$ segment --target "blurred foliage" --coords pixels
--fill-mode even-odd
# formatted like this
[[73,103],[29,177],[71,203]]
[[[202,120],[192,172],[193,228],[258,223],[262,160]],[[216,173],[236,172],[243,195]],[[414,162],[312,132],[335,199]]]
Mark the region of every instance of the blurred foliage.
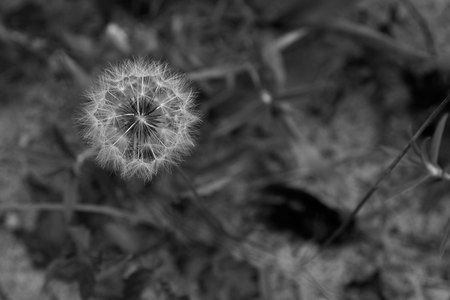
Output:
[[[324,238],[334,231],[397,151],[409,138],[405,128],[417,125],[446,95],[450,87],[448,16],[450,7],[446,1],[338,1],[163,0],[4,0],[0,2],[0,122],[1,147],[0,202],[1,211],[0,252],[0,299],[241,299],[366,299],[449,298],[447,254],[445,250],[445,233],[449,231],[448,181],[430,181],[408,192],[427,169],[433,177],[446,178],[449,141],[444,116],[426,131],[423,146],[419,146],[421,169],[405,162],[380,189],[375,200],[365,207],[353,228],[358,234],[345,243],[338,243],[315,256]],[[198,105],[203,121],[192,156],[172,171],[160,174],[149,185],[137,180],[126,181],[98,166],[80,139],[76,119],[88,87],[103,68],[125,58],[142,57],[169,62],[178,71],[185,72],[198,92]],[[281,220],[301,218],[300,222],[270,224],[269,215]],[[269,193],[273,183],[295,193]],[[189,185],[177,171],[181,170],[192,181]],[[394,191],[406,185],[403,195]]]

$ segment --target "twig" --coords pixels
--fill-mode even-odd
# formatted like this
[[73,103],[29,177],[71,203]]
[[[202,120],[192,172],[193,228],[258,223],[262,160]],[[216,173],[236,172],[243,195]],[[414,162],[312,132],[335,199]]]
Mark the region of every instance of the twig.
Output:
[[416,132],[410,139],[403,149],[398,155],[390,164],[387,168],[380,176],[376,181],[374,185],[370,188],[346,220],[323,245],[324,250],[326,248],[337,238],[344,232],[358,213],[376,191],[383,180],[387,178],[402,159],[405,156],[412,145],[435,118],[439,115],[450,100],[450,95],[448,95],[441,103],[427,118]]
[[448,95],[440,104],[427,118],[411,138],[399,154],[394,159],[379,177],[370,189],[366,193],[359,202],[358,204],[347,218],[335,232],[325,241],[320,250],[309,258],[305,263],[305,265],[312,261],[314,259],[322,254],[335,240],[341,236],[352,222],[364,205],[368,202],[371,197],[377,190],[382,181],[383,181],[391,174],[394,169],[406,154],[413,144],[423,132],[437,116],[441,113],[444,108],[450,101],[450,95]]
[[[385,200],[384,198],[384,202],[387,202],[401,195],[411,191],[416,188],[420,185],[424,183],[432,177],[428,174],[422,176],[410,183],[405,187],[403,187],[397,191],[392,193],[392,195],[389,195]],[[385,215],[387,213],[387,209],[395,209],[401,206],[402,201],[397,201],[395,206],[387,207],[383,206],[382,208],[376,209],[372,211],[369,213],[363,215],[363,216],[365,220],[370,219],[382,213]]]

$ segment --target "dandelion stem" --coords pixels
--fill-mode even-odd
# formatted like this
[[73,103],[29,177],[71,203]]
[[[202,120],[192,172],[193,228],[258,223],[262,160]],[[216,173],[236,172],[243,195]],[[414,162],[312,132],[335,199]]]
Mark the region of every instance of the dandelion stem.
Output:
[[450,100],[450,95],[448,95],[430,115],[426,119],[397,156],[389,165],[372,186],[361,199],[357,206],[354,209],[343,224],[326,240],[321,251],[316,255],[318,255],[322,252],[329,247],[329,245],[339,237],[347,228],[358,213],[371,197],[377,190],[382,181],[388,177],[401,160],[406,154],[414,143],[435,118],[439,115]]

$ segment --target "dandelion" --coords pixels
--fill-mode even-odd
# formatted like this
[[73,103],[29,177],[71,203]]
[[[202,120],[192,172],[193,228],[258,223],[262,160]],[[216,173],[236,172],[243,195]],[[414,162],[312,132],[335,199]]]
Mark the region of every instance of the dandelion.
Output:
[[182,76],[173,74],[166,65],[155,62],[150,63],[143,60],[128,60],[118,65],[106,70],[100,78],[97,84],[88,95],[88,102],[84,109],[82,123],[85,127],[85,137],[93,147],[98,148],[97,159],[102,166],[111,168],[119,172],[123,177],[128,178],[136,176],[149,181],[160,168],[178,162],[181,156],[194,146],[192,135],[194,127],[198,120],[194,108],[194,100],[193,93]]

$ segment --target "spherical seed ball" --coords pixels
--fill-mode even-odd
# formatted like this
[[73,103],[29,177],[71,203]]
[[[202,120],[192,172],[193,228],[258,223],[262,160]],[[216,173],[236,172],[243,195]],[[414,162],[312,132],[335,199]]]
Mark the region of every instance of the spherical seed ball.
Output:
[[97,158],[102,166],[109,167],[119,172],[124,178],[138,177],[149,181],[160,168],[175,162],[194,145],[192,135],[198,118],[194,109],[194,93],[188,86],[184,78],[171,72],[167,65],[143,60],[128,60],[106,70],[99,79],[97,84],[88,95],[88,102],[85,107],[82,122],[85,126],[84,136],[94,147],[98,148]]

